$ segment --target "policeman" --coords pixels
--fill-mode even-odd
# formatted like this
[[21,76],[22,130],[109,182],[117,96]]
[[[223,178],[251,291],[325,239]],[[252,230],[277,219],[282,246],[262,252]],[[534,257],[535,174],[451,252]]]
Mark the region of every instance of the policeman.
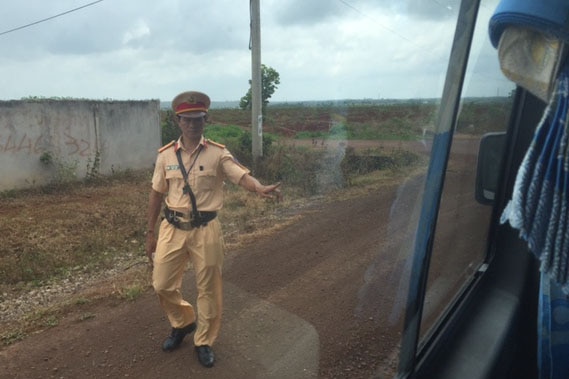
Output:
[[[178,348],[185,336],[195,331],[194,342],[199,362],[206,367],[212,367],[215,361],[212,347],[219,333],[222,310],[222,285],[223,239],[221,227],[216,215],[223,205],[223,182],[227,180],[263,197],[280,199],[280,183],[266,186],[250,175],[249,170],[238,163],[224,146],[203,138],[204,126],[211,99],[202,92],[190,91],[179,94],[173,99],[172,106],[181,134],[177,141],[173,141],[159,149],[152,180],[147,225],[146,252],[153,265],[153,286],[172,328],[170,336],[165,340],[162,347],[163,351],[171,351]],[[192,305],[183,298],[180,290],[184,272],[189,259],[195,271],[197,294],[197,315]],[[164,201],[164,218],[160,224],[158,241],[153,233]]]

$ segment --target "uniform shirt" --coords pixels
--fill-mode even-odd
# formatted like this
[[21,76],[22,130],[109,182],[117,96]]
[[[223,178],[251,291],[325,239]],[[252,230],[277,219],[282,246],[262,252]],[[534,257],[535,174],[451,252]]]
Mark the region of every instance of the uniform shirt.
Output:
[[223,145],[201,138],[200,145],[192,152],[185,150],[180,139],[174,143],[169,144],[159,150],[152,180],[152,187],[155,191],[167,194],[165,202],[170,209],[186,213],[191,209],[191,202],[189,194],[183,193],[184,179],[179,166],[176,151],[181,148],[181,157],[187,172],[190,186],[196,198],[197,207],[199,211],[219,211],[223,205],[223,190],[224,180],[227,179],[237,185],[243,176],[249,173],[248,169],[240,165]]

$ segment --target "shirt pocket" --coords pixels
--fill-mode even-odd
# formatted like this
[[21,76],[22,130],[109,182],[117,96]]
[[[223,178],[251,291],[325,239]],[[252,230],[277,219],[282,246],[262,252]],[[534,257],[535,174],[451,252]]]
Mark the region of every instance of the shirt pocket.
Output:
[[183,180],[183,176],[180,170],[178,169],[176,170],[166,170],[165,175],[166,180],[170,181],[173,180]]
[[216,189],[216,183],[217,179],[216,170],[208,170],[196,171],[196,188],[201,191],[210,191]]

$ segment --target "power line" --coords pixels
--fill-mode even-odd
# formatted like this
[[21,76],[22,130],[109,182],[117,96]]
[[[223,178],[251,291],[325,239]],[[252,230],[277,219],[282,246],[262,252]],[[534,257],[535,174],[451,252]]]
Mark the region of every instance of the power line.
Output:
[[82,6],[72,9],[56,15],[28,24],[18,27],[2,32],[0,32],[0,36],[16,31],[41,23],[46,21],[51,20],[56,18],[76,11],[96,4],[101,2],[105,0],[97,0]]
[[[378,22],[378,26],[383,29],[384,29],[420,49],[428,52],[432,51],[419,44],[414,40],[409,38],[395,30],[387,26],[383,23],[368,15],[364,13],[353,5],[347,0],[337,0],[342,4],[351,9],[362,16],[373,20]],[[452,8],[444,5],[437,0],[431,0],[435,3],[441,7],[447,10],[451,10]]]
[[[379,26],[402,39],[403,39],[414,45],[419,47],[414,41],[408,38],[383,24],[383,23],[379,22]],[[361,15],[361,16],[370,18],[369,16],[365,14],[357,8],[345,0],[337,0],[341,3],[350,8],[354,11]]]

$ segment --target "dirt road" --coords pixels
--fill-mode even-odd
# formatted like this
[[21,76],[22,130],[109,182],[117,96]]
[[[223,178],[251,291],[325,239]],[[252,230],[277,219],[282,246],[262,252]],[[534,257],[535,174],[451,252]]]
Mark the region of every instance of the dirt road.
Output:
[[[334,378],[367,378],[388,361],[395,350],[398,339],[397,326],[388,320],[391,309],[383,299],[388,293],[391,299],[396,285],[391,279],[393,257],[386,242],[394,243],[395,239],[385,237],[394,227],[389,221],[390,208],[397,195],[395,185],[380,191],[347,201],[312,206],[302,210],[302,219],[269,238],[261,239],[237,251],[228,251],[225,267],[225,303],[222,333],[214,348],[217,360],[214,369],[203,369],[197,361],[191,338],[187,338],[180,349],[172,353],[163,353],[159,347],[170,329],[154,295],[150,292],[133,302],[110,301],[93,309],[78,309],[77,313],[68,315],[59,325],[6,348],[0,352],[0,378],[101,378],[105,377],[166,378],[196,377],[227,378],[294,378],[311,377]],[[188,271],[185,288],[189,299],[194,299],[192,273]],[[373,270],[373,281],[365,280]]]

